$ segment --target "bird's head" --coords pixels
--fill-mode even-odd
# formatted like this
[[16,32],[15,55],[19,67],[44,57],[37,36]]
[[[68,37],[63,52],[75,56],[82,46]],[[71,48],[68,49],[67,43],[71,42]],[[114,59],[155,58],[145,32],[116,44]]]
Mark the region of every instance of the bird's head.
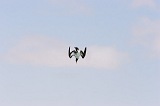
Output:
[[78,47],[74,47],[77,52],[79,49]]

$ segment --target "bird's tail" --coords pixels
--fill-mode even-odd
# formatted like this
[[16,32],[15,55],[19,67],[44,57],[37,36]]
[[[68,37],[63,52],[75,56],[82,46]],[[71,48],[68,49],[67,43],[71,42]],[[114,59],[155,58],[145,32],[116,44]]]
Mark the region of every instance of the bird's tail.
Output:
[[78,59],[77,57],[76,60],[76,64],[78,60]]

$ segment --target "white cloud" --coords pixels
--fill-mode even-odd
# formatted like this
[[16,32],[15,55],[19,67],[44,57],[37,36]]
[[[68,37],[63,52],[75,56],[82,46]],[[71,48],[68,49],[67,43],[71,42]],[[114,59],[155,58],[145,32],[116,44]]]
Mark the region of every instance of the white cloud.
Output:
[[87,54],[85,59],[79,59],[78,63],[76,65],[75,60],[75,58],[71,58],[71,60],[68,56],[68,47],[69,45],[67,44],[51,38],[35,36],[31,36],[20,40],[17,44],[6,53],[3,56],[3,61],[14,64],[26,64],[38,66],[57,67],[80,67],[99,68],[110,69],[119,68],[122,64],[126,62],[127,57],[125,53],[119,51],[112,47],[103,47],[97,46],[87,47]]
[[78,13],[87,14],[85,15],[91,14],[91,9],[84,0],[79,0],[81,1],[77,0],[49,0],[50,2],[51,3],[55,6],[53,7],[57,7],[57,9],[58,9],[65,12],[65,13],[72,14],[80,14]]
[[156,4],[155,0],[133,0],[132,5],[132,7],[136,8],[141,7],[146,7],[155,8],[156,6]]
[[140,44],[146,47],[147,49],[148,47],[151,52],[152,56],[160,57],[160,32],[159,27],[160,29],[160,20],[152,20],[146,17],[145,17],[141,19],[134,25],[133,30],[133,34],[135,38],[136,43]]
[[82,65],[88,67],[93,67],[97,68],[97,67],[101,68],[105,68],[112,69],[120,67],[122,64],[126,62],[127,58],[127,54],[119,51],[112,47],[103,47],[97,46],[93,46],[88,48],[91,50],[88,50],[88,53],[86,59],[88,60]]

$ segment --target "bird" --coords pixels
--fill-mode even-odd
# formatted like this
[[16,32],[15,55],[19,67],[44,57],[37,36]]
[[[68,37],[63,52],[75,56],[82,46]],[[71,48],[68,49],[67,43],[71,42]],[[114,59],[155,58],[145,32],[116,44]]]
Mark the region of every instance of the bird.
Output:
[[76,64],[80,56],[83,58],[85,57],[86,53],[87,47],[85,47],[84,51],[78,49],[80,48],[76,47],[73,47],[76,49],[72,51],[70,51],[70,47],[69,46],[68,54],[69,58],[72,58],[73,55],[76,59]]

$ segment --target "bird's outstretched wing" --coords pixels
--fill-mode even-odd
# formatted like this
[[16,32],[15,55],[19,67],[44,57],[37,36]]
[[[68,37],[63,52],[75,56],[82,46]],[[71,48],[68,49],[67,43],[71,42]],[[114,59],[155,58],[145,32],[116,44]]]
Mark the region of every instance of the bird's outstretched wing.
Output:
[[70,48],[69,46],[68,54],[69,58],[72,58],[73,55],[71,54],[76,51],[73,50],[72,52],[70,52]]
[[70,48],[69,46],[68,55],[71,59],[71,55]]
[[85,57],[87,48],[85,46],[84,52],[82,51],[80,51],[81,57],[84,58]]

